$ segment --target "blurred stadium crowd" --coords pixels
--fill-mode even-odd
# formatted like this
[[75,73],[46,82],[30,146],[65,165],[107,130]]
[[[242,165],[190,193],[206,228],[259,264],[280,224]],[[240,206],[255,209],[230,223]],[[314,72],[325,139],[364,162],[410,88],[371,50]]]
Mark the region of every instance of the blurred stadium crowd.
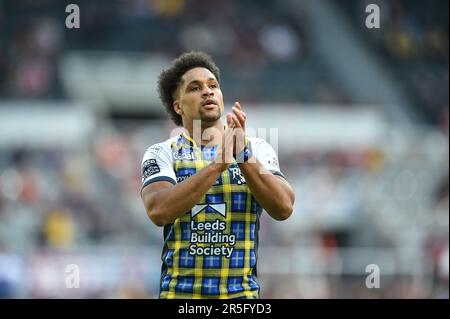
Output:
[[[382,28],[382,33],[372,33],[368,38],[369,44],[376,54],[380,55],[384,61],[393,71],[399,82],[403,84],[403,89],[413,96],[414,105],[425,119],[439,125],[448,125],[448,38],[448,15],[445,11],[447,4],[442,1],[436,1],[429,5],[422,1],[414,0],[407,3],[400,1],[381,1],[381,7],[383,11],[382,20],[389,24],[389,28]],[[349,7],[346,11],[354,23],[361,23],[365,5],[371,2],[352,0],[345,3]]]
[[[6,26],[2,30],[3,42],[1,52],[1,80],[2,95],[8,97],[51,98],[63,98],[65,93],[58,77],[58,59],[68,50],[98,50],[160,52],[173,57],[180,52],[193,49],[203,50],[212,54],[222,67],[223,77],[229,91],[251,101],[256,99],[292,102],[300,98],[304,101],[342,101],[347,100],[330,79],[326,71],[309,51],[302,21],[285,9],[279,7],[276,1],[267,1],[264,6],[254,1],[231,1],[215,0],[204,6],[197,1],[141,1],[119,0],[107,5],[102,1],[79,1],[82,11],[80,24],[84,26],[75,32],[64,28],[64,2],[46,1],[22,1],[7,1],[3,8],[2,19]],[[242,76],[250,80],[244,91],[241,86]],[[289,84],[293,82],[305,84],[297,87]],[[239,79],[233,70],[240,70]],[[15,15],[6,15],[10,9]],[[266,92],[270,82],[271,93]]]
[[[379,59],[407,97],[408,105],[418,118],[409,128],[399,129],[402,139],[368,147],[308,148],[280,146],[279,155],[282,170],[294,186],[298,199],[292,219],[278,223],[264,216],[261,222],[259,271],[263,298],[448,298],[448,203],[448,2],[407,0],[377,1],[382,11],[382,29],[369,33],[364,26],[366,1],[348,0],[344,3],[334,2],[357,35],[358,41]],[[7,104],[19,101],[28,106],[31,115],[39,103],[63,103],[75,100],[61,76],[61,59],[70,52],[127,52],[156,53],[171,59],[183,51],[197,49],[210,53],[221,68],[224,95],[252,106],[255,114],[266,105],[283,105],[279,112],[296,115],[296,109],[313,111],[321,105],[357,113],[363,106],[377,101],[361,101],[339,79],[338,75],[313,48],[311,16],[302,0],[293,11],[291,1],[238,1],[216,0],[205,3],[197,0],[145,0],[73,1],[81,7],[81,28],[73,31],[64,27],[66,3],[62,1],[0,0],[0,117],[7,115]],[[158,290],[162,230],[150,224],[140,200],[140,163],[144,150],[153,143],[166,139],[172,126],[164,115],[145,111],[117,113],[107,105],[101,112],[95,111],[95,127],[83,145],[67,146],[43,142],[32,145],[23,140],[13,144],[0,135],[0,297],[155,298]],[[77,291],[64,288],[64,266],[71,263],[80,264],[83,287]],[[382,276],[380,289],[366,289],[365,284],[365,265],[379,263]],[[390,117],[387,121],[396,129],[396,120]],[[20,129],[21,122],[10,123]],[[317,1],[323,5],[331,1]]]

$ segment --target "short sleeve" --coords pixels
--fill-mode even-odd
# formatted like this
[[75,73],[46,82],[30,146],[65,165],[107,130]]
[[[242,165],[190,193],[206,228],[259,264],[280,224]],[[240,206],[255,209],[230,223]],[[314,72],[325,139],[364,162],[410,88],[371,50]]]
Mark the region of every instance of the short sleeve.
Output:
[[253,153],[255,157],[267,170],[275,175],[280,176],[284,178],[284,176],[281,171],[279,165],[278,157],[271,145],[264,140],[259,138],[252,140],[250,140]]
[[161,144],[156,144],[148,148],[145,153],[141,165],[141,169],[142,189],[151,183],[159,181],[167,181],[173,184],[176,184],[176,176],[174,170],[173,171],[172,159],[170,151],[170,147],[165,146],[164,144],[160,143]]

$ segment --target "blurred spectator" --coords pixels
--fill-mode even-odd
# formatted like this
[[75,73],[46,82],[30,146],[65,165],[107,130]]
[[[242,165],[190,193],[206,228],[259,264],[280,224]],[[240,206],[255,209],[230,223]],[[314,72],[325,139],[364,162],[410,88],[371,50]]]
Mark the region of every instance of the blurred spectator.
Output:
[[154,6],[155,12],[163,16],[172,17],[174,17],[180,15],[182,11],[185,4],[185,0],[153,0],[153,4]]
[[73,243],[73,231],[74,233],[73,224],[70,215],[64,210],[59,209],[55,209],[46,216],[44,221],[43,230],[46,242],[49,245],[56,248],[65,248],[70,247]]
[[266,53],[274,60],[291,60],[300,56],[301,44],[295,33],[288,25],[279,23],[277,24],[268,24],[264,26],[260,33],[260,38],[261,44]]

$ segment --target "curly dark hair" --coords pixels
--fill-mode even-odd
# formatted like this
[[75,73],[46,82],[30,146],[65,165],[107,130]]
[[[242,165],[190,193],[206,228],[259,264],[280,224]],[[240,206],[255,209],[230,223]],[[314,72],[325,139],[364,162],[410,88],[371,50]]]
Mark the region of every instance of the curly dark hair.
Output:
[[162,70],[159,76],[158,83],[158,90],[159,96],[167,112],[170,116],[174,123],[178,126],[182,126],[182,119],[180,115],[176,113],[173,107],[174,95],[181,81],[182,76],[188,71],[197,67],[202,67],[207,69],[212,72],[219,82],[220,70],[210,56],[203,52],[192,51],[190,52],[184,53],[174,60],[169,68]]

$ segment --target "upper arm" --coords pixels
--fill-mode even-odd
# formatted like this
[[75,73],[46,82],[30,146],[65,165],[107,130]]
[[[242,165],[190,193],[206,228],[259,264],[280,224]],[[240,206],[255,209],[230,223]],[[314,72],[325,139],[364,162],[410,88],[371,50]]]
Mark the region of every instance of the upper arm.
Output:
[[283,177],[278,175],[274,176],[279,180],[282,185],[289,195],[289,196],[291,200],[293,204],[295,200],[295,194],[294,190],[287,180]]
[[255,139],[254,143],[252,143],[252,148],[254,145],[255,149],[254,152],[257,159],[261,164],[266,169],[273,174],[280,182],[284,189],[288,194],[293,204],[295,197],[295,193],[292,187],[286,179],[280,168],[279,163],[278,157],[275,151],[269,143],[262,139]]
[[167,181],[156,181],[158,182],[151,183],[143,187],[141,194],[142,199],[147,210],[151,207],[147,207],[150,205],[151,201],[151,195],[161,190],[173,187],[173,184]]
[[255,157],[263,166],[265,168],[274,175],[281,176],[281,178],[285,178],[281,171],[279,165],[278,157],[276,153],[270,144],[264,140],[258,138],[251,141],[251,146]]
[[163,143],[152,145],[147,149],[143,157],[141,165],[141,180],[142,184],[141,193],[142,198],[147,207],[148,200],[153,192],[172,186],[176,184],[176,176],[174,172],[170,146]]
[[141,165],[141,183],[142,181],[141,196],[143,191],[148,186],[154,183],[165,182],[174,185],[176,184],[176,176],[174,171],[170,147],[161,143],[152,146],[145,151]]

